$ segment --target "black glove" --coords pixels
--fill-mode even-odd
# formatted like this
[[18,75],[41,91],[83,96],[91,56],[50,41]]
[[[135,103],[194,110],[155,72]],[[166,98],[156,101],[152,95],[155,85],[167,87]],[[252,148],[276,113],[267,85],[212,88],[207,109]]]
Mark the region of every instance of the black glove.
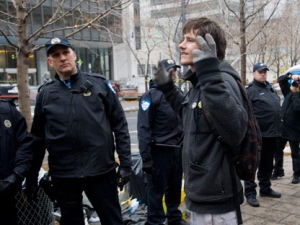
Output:
[[173,71],[171,70],[168,72],[165,68],[164,64],[160,61],[158,64],[158,68],[155,68],[154,78],[154,82],[159,86],[163,85],[171,81],[172,83],[172,75]]
[[25,192],[27,199],[28,202],[32,202],[32,201],[36,202],[37,200],[38,187],[38,183],[37,178],[35,179],[28,179],[27,177],[26,182],[26,187]]
[[120,189],[120,191],[122,191],[125,184],[129,182],[130,180],[131,172],[131,168],[129,168],[119,167],[117,179],[117,185]]
[[53,203],[56,199],[56,192],[52,182],[51,175],[50,177],[49,173],[45,173],[43,177],[39,180],[41,181],[39,183],[40,189],[41,187],[48,196]]
[[15,192],[21,190],[22,186],[22,182],[23,178],[15,173],[12,174],[4,179],[0,181],[0,193]]
[[151,161],[143,162],[142,169],[145,173],[150,174],[152,174],[153,170],[153,160],[149,160]]
[[199,44],[201,49],[197,49],[193,50],[193,54],[195,55],[193,59],[194,64],[195,63],[201,60],[209,58],[216,58],[217,56],[216,45],[214,40],[212,36],[208,33],[206,34],[205,35],[205,39],[201,36],[197,36],[197,38],[196,38]]

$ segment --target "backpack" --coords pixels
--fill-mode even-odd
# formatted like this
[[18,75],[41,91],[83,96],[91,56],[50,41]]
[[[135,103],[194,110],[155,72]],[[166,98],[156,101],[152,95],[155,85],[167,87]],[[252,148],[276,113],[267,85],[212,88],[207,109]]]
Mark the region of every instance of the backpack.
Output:
[[246,90],[243,86],[240,80],[236,80],[242,96],[243,101],[243,105],[248,115],[248,122],[246,132],[244,137],[240,145],[240,150],[236,153],[230,150],[230,148],[224,141],[215,128],[210,120],[209,116],[205,113],[207,119],[211,126],[214,133],[222,144],[224,148],[227,153],[227,157],[232,161],[236,172],[240,180],[250,181],[254,181],[260,158],[260,154],[262,143],[261,132],[254,113],[251,100]]

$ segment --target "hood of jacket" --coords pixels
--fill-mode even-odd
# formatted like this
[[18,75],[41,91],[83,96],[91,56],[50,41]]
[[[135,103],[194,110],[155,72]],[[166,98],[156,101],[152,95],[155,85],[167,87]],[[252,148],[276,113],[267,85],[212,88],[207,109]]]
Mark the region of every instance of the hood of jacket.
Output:
[[[220,70],[222,73],[226,73],[230,75],[236,79],[241,81],[241,78],[237,71],[233,69],[233,68],[227,60],[221,60],[219,66]],[[187,81],[190,81],[193,85],[194,86],[198,83],[198,79],[195,72],[193,72],[190,68],[190,71],[189,69],[185,75],[184,75],[183,79]]]
[[226,73],[230,75],[236,79],[236,80],[240,80],[241,82],[241,77],[239,73],[233,68],[227,60],[221,60],[219,66],[222,73]]

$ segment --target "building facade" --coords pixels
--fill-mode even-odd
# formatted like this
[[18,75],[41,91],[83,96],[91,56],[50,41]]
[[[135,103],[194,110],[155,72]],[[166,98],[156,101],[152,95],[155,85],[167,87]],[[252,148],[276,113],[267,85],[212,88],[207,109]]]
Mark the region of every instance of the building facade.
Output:
[[[38,31],[43,33],[35,42],[36,46],[43,45],[49,39],[55,36],[67,36],[74,48],[77,55],[77,66],[83,71],[100,73],[106,76],[107,79],[112,80],[117,79],[114,66],[119,62],[114,62],[114,47],[123,42],[123,31],[121,26],[123,14],[122,10],[114,11],[102,19],[100,19],[98,23],[92,24],[73,35],[70,35],[78,29],[81,29],[82,26],[110,8],[110,4],[116,4],[118,0],[95,2],[97,1],[87,1],[77,7],[79,0],[69,0],[65,2],[61,11],[56,18],[53,18],[59,7],[58,3],[52,0],[48,0],[34,10],[36,3],[30,2],[26,5],[28,13],[31,9],[33,11],[28,14],[27,23],[27,27],[28,37],[33,37]],[[11,47],[4,36],[0,35],[0,83],[16,82],[17,64],[17,53],[15,48]],[[16,13],[16,9],[14,5],[14,1],[8,0],[0,0],[0,29],[12,43],[18,44],[18,37]],[[29,60],[29,85],[41,85],[44,75],[48,70],[53,77],[54,71],[48,67],[44,49],[30,53]]]

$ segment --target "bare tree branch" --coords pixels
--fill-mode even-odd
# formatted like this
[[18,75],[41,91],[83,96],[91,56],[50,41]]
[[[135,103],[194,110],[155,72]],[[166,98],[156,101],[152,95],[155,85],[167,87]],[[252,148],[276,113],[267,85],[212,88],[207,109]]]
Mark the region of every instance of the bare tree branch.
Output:
[[3,31],[4,30],[0,29],[0,32],[4,37],[9,44],[15,48],[18,48],[18,46],[11,41],[8,37]]
[[260,34],[265,27],[270,21],[274,14],[281,0],[277,0],[276,4],[271,13],[269,17],[265,20],[264,24],[259,28],[261,29],[258,29],[257,33],[253,36],[252,37],[250,40],[247,40],[246,46],[248,46],[250,42],[251,43],[258,35],[259,34]]
[[26,17],[23,19],[27,19],[27,18],[32,12],[38,8],[45,2],[47,1],[45,0],[43,0],[37,4],[28,11]]

